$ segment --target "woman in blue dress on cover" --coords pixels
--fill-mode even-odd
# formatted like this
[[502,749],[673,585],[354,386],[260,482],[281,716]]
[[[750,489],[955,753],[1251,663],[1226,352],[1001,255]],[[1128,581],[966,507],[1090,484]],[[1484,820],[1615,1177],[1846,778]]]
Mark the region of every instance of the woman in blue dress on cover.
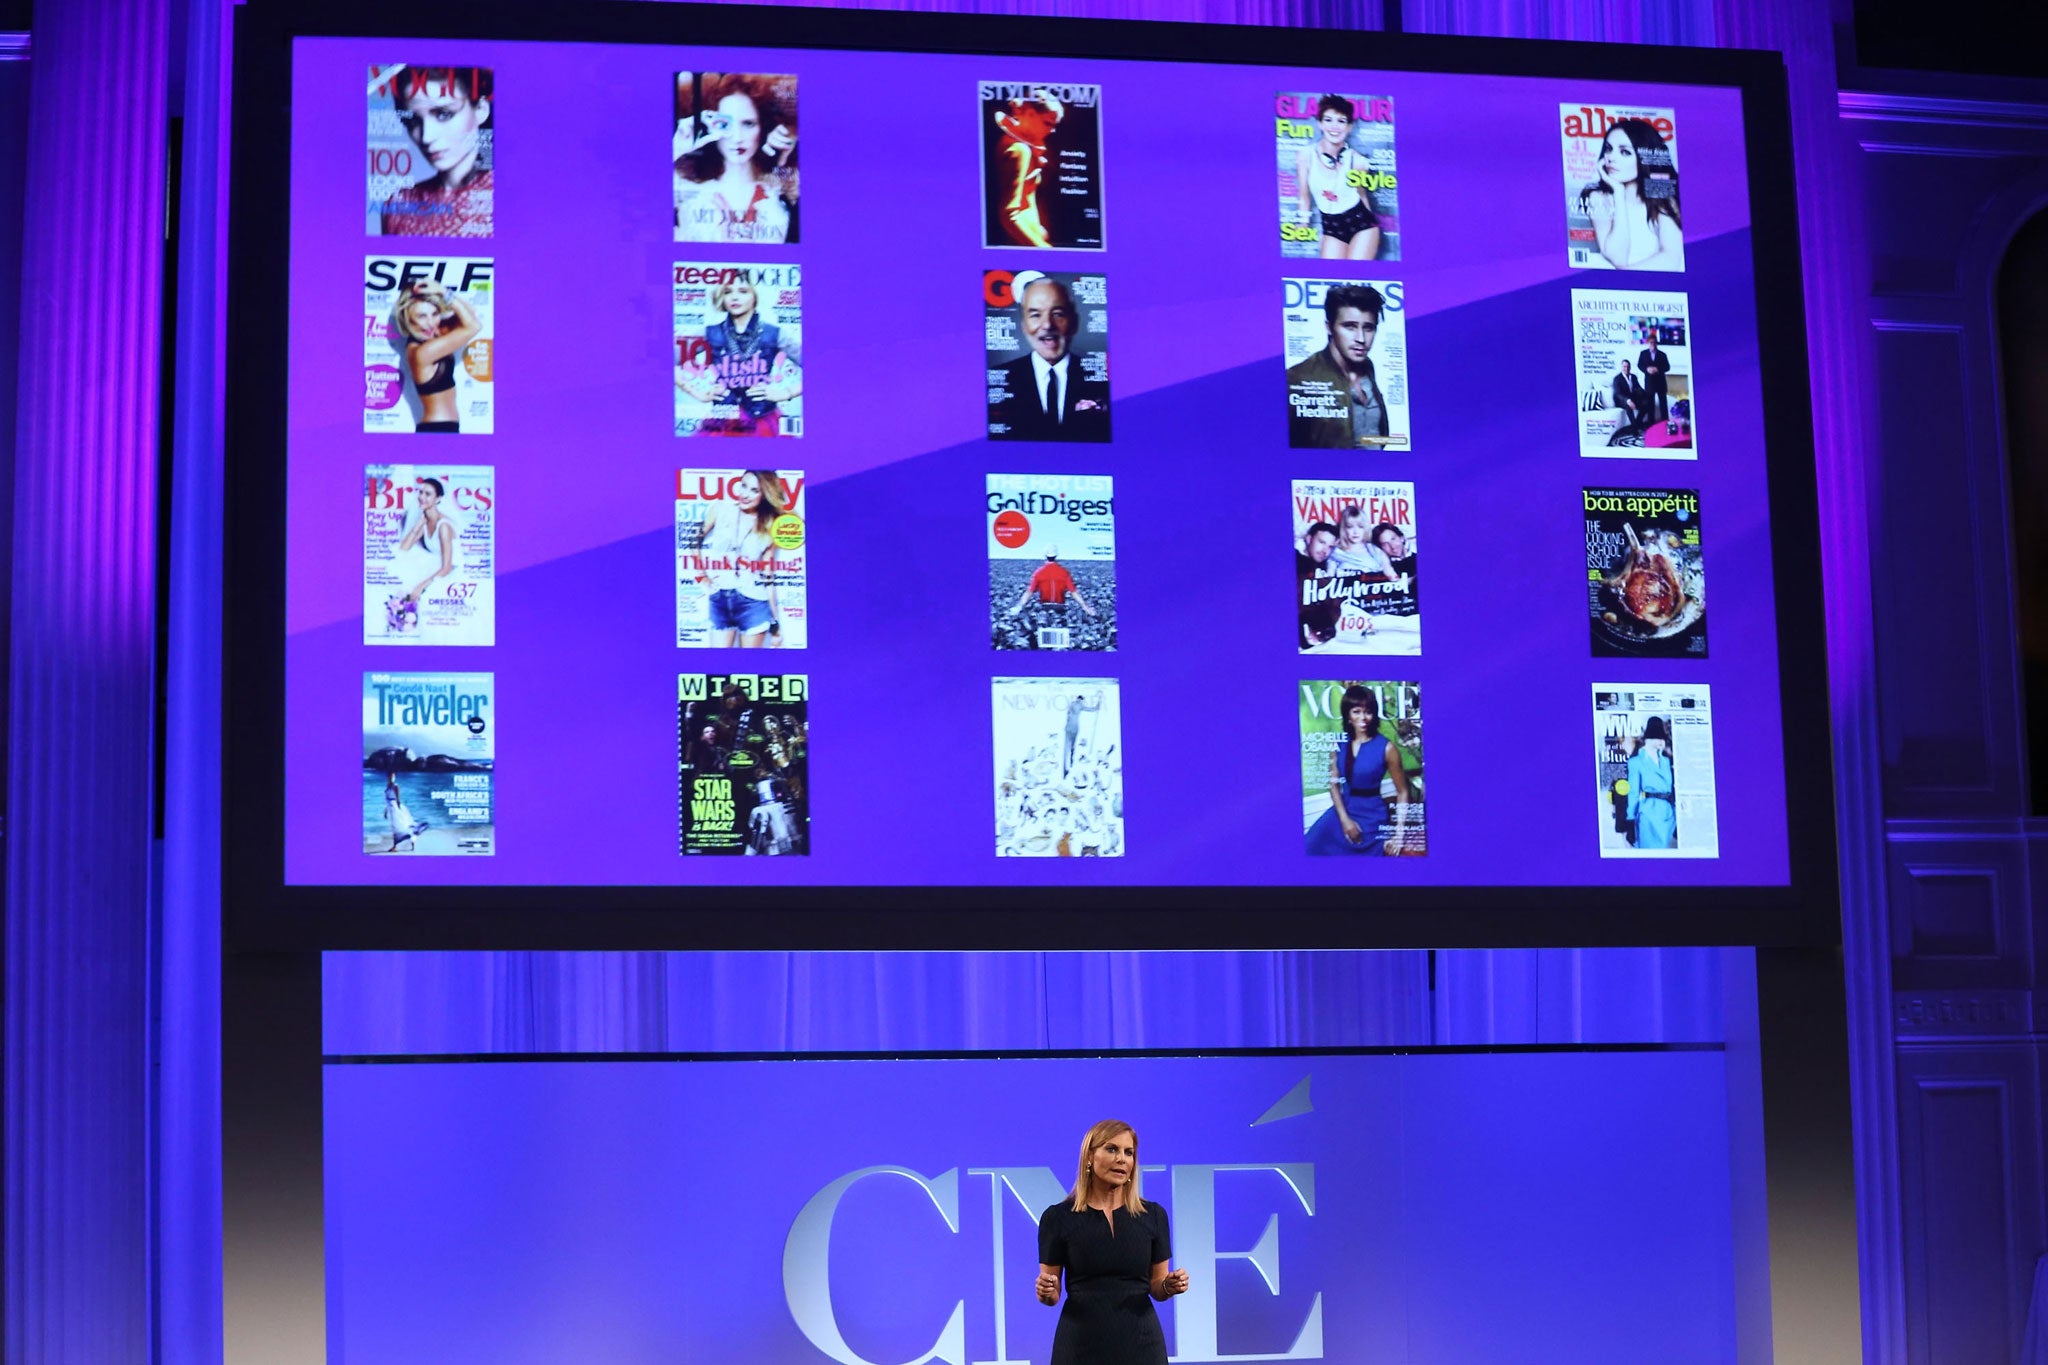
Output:
[[1137,1140],[1129,1124],[1107,1119],[1092,1126],[1083,1137],[1078,1175],[1069,1197],[1045,1210],[1039,1222],[1040,1268],[1035,1287],[1038,1299],[1048,1306],[1059,1303],[1063,1281],[1067,1297],[1052,1346],[1050,1365],[1169,1365],[1163,1331],[1152,1300],[1164,1301],[1188,1290],[1190,1272],[1169,1270],[1171,1247],[1166,1210],[1140,1198]]
[[[1371,688],[1355,683],[1344,689],[1339,709],[1344,723],[1344,740],[1332,756],[1329,784],[1332,805],[1305,831],[1306,850],[1311,854],[1357,853],[1372,856],[1398,855],[1405,837],[1410,790],[1398,751],[1381,731],[1380,704]],[[1380,795],[1383,778],[1391,780],[1395,794],[1392,838],[1381,837],[1387,818],[1387,803]]]
[[1627,817],[1635,826],[1635,846],[1640,849],[1670,849],[1675,847],[1675,785],[1673,767],[1669,751],[1669,730],[1663,717],[1653,715],[1646,720],[1641,744],[1627,759],[1628,782]]

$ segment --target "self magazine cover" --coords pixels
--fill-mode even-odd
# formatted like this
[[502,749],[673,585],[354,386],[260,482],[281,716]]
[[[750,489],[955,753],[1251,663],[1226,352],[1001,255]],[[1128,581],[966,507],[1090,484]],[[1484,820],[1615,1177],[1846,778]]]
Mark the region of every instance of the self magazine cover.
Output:
[[991,638],[994,649],[1115,650],[1117,637],[1113,483],[1109,475],[1041,475],[989,474],[986,480]]
[[1576,268],[1680,271],[1684,269],[1683,232],[1675,114],[1672,109],[1564,103],[1560,109],[1569,265]]
[[1580,452],[1585,457],[1696,459],[1696,385],[1691,358],[1687,295],[1680,293],[1653,293],[1576,289],[1572,291],[1575,330],[1574,351],[1578,389]]
[[495,486],[493,466],[371,465],[365,468],[363,494],[364,643],[372,645],[491,645],[495,640]]
[[1400,235],[1394,140],[1394,107],[1391,97],[1309,92],[1282,92],[1275,99],[1281,253],[1284,257],[1362,260],[1398,260]]
[[678,679],[679,805],[681,855],[799,856],[808,854],[810,825],[807,779],[808,680],[806,675],[683,673]]
[[493,235],[494,84],[491,67],[391,64],[370,66],[368,76],[368,208],[365,232],[372,235],[486,238]]
[[1107,443],[1111,438],[1106,280],[1102,275],[989,270],[982,278],[987,372],[988,435],[993,439]]
[[1312,855],[1421,856],[1427,854],[1420,684],[1413,681],[1304,681],[1298,684],[1302,778],[1302,822],[1306,851]]
[[1293,533],[1297,568],[1295,638],[1299,652],[1321,654],[1419,654],[1421,650],[1415,485],[1406,482],[1297,480],[1292,485]]
[[1696,490],[1586,488],[1582,492],[1586,533],[1586,561],[1592,656],[1707,659],[1708,644],[1700,496]]
[[795,75],[699,72],[676,74],[673,141],[675,241],[704,243],[793,244],[799,242],[798,81]]
[[984,210],[984,246],[1100,250],[1104,245],[1101,115],[1102,88],[1095,84],[995,80],[978,82]]
[[675,357],[676,436],[751,437],[799,437],[803,434],[802,311],[801,268],[794,264],[732,263],[676,263],[673,268]]
[[1399,281],[1352,281],[1288,278],[1282,281],[1289,444],[1294,448],[1411,449],[1403,315],[1405,286]]
[[675,494],[676,640],[678,647],[732,647],[739,645],[804,648],[808,645],[806,479],[802,470],[683,469],[677,472]]
[[368,855],[485,856],[495,852],[493,788],[495,765],[494,674],[485,672],[370,672],[363,675],[362,849]]
[[992,682],[996,847],[997,856],[1111,857],[1124,853],[1124,817],[1118,680],[1101,678],[998,678]]
[[1593,685],[1597,785],[1597,823],[1601,857],[1718,857],[1718,839],[1710,694],[1707,685],[1649,685],[1606,683]]
[[491,258],[367,257],[364,284],[365,433],[491,434],[494,424],[493,326],[495,271]]

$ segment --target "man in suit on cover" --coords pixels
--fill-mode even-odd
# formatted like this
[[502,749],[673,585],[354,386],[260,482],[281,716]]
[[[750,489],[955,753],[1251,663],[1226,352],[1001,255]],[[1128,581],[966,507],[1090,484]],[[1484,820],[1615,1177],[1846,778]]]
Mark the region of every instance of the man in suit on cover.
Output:
[[1014,285],[1020,328],[1031,352],[991,373],[1001,397],[991,405],[990,436],[995,439],[1105,442],[1110,439],[1108,382],[1087,378],[1071,343],[1080,322],[1077,308],[1067,285],[1041,273],[1028,271],[1017,274]]

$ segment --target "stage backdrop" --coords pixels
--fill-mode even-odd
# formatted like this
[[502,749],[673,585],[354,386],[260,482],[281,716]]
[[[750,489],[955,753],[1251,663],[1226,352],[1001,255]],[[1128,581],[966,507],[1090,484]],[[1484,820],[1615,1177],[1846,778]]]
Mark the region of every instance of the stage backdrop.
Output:
[[1045,1362],[1056,1316],[1033,1299],[1036,1217],[1071,1183],[1082,1128],[1109,1114],[1136,1126],[1146,1195],[1171,1213],[1175,1264],[1192,1272],[1193,1289],[1161,1312],[1176,1362],[1279,1359],[1455,1364],[1523,1360],[1704,1362],[1757,1358],[1739,1330],[1738,1286],[1760,1200],[1755,1139],[1719,1044],[1672,1050],[927,1060],[333,1060],[326,1071],[328,1358],[338,1362],[744,1361],[756,1365]]

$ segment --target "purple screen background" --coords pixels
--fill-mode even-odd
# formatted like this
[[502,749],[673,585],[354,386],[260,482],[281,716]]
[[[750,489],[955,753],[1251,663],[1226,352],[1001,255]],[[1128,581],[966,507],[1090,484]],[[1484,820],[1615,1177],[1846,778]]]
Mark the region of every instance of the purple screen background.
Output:
[[[1731,88],[1109,61],[481,42],[300,39],[293,74],[285,797],[287,882],[303,884],[1274,885],[1782,885],[1789,879],[1768,500],[1740,94]],[[365,463],[423,459],[420,441],[363,434],[358,406],[361,263],[373,253],[495,257],[496,434],[435,445],[432,458],[497,468],[498,640],[493,648],[374,648],[361,644],[360,481]],[[360,853],[360,676],[368,669],[495,673],[497,855],[409,865]],[[770,652],[675,649],[671,493],[676,468],[744,464],[804,469],[809,481],[811,648]],[[677,855],[675,678],[682,671],[809,674],[811,857],[730,862]],[[1121,680],[1127,856],[1111,860],[994,858],[989,680],[1027,673]],[[672,435],[670,265],[685,259],[794,261],[804,266],[805,436],[769,447]],[[1108,473],[1116,478],[1119,646],[1114,654],[1017,654],[988,648],[984,484],[987,472]],[[1301,656],[1295,647],[1287,499],[1294,478],[1411,480],[1428,576],[1421,657]],[[404,60],[494,67],[496,237],[456,242],[364,237],[364,76],[370,64]],[[1296,683],[1347,676],[1420,680],[1430,767],[1427,858],[1311,859],[1301,847]],[[672,74],[693,68],[799,74],[804,240],[792,248],[676,244],[671,229]],[[1108,275],[1115,442],[1068,446],[986,441],[980,272],[1029,264]],[[1279,280],[1293,274],[1405,282],[1414,451],[1290,451],[1286,437]],[[1713,686],[1720,858],[1601,860],[1589,695],[1594,682],[1704,682]],[[1102,84],[1107,251],[1038,253],[980,247],[977,80],[1079,80]],[[1593,659],[1588,648],[1579,490],[1588,485],[1700,489],[1711,595],[1709,661]],[[1322,87],[1394,97],[1403,259],[1351,264],[1283,260],[1277,238],[1272,96]],[[1577,454],[1571,287],[1687,292],[1704,444],[1699,461],[1585,460]],[[1685,273],[1571,271],[1566,265],[1559,103],[1672,106],[1687,217]]]

